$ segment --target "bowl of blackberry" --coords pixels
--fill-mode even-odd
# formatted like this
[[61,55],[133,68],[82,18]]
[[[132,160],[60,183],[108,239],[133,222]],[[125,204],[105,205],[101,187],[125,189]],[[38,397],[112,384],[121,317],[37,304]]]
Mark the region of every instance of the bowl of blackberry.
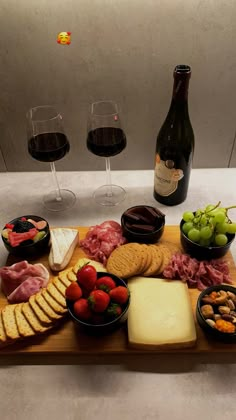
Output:
[[46,252],[48,249],[50,237],[50,231],[48,222],[43,218],[39,216],[33,215],[23,215],[12,220],[5,224],[5,225],[2,229],[1,234],[4,245],[10,254],[14,255],[14,256],[26,259],[34,258]]

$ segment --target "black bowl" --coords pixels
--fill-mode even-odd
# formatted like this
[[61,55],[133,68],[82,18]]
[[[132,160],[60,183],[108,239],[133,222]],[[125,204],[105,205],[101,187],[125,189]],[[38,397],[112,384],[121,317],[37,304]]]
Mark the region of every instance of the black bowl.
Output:
[[[124,306],[123,304],[123,311],[120,316],[106,323],[102,324],[92,324],[88,322],[83,321],[76,317],[73,311],[73,306],[74,302],[66,298],[66,300],[68,311],[70,315],[74,321],[85,333],[93,335],[105,335],[111,333],[120,327],[126,322],[128,315],[128,310],[130,303],[130,296]],[[117,286],[121,286],[128,287],[124,280],[110,273],[104,272],[98,272],[97,277],[98,279],[105,276],[109,276],[116,282]]]
[[196,314],[197,320],[200,326],[204,331],[210,337],[217,340],[228,343],[236,342],[236,332],[234,333],[227,333],[221,332],[215,329],[208,324],[202,314],[201,309],[202,304],[202,299],[204,296],[209,294],[214,291],[224,290],[226,291],[230,291],[236,294],[236,287],[224,284],[219,285],[211,286],[202,291],[198,298],[196,309]]
[[185,222],[181,219],[180,226],[180,241],[183,248],[186,253],[195,258],[199,260],[208,260],[220,258],[224,256],[228,251],[231,245],[235,238],[235,234],[227,234],[228,239],[228,243],[222,246],[202,246],[192,241],[186,236],[182,230],[182,226]]
[[127,213],[131,212],[134,214],[140,214],[146,217],[145,211],[148,209],[155,212],[159,212],[159,210],[151,206],[145,205],[138,205],[132,207],[128,209],[122,214],[121,219],[121,223],[123,234],[129,242],[148,243],[155,243],[160,239],[163,234],[165,225],[165,215],[161,213],[161,217],[155,223],[154,221],[155,227],[152,231],[146,233],[135,231],[127,222]]
[[25,244],[21,244],[15,247],[11,246],[7,239],[2,236],[3,243],[9,253],[17,257],[27,259],[32,259],[41,255],[47,251],[48,249],[50,237],[50,231],[48,223],[45,219],[39,216],[33,215],[25,215],[16,218],[7,223],[14,224],[23,217],[27,219],[31,219],[37,222],[44,220],[47,224],[45,229],[46,235],[41,239],[36,242],[24,245]]

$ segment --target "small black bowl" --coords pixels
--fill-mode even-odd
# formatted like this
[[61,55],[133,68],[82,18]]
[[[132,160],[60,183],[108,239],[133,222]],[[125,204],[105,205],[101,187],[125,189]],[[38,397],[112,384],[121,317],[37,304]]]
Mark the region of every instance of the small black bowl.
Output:
[[[50,237],[50,231],[48,222],[43,218],[39,216],[33,215],[24,215],[11,220],[8,224],[14,224],[23,217],[27,219],[31,219],[37,222],[41,221],[45,221],[47,224],[45,228],[46,235],[41,239],[36,242],[34,242],[25,245],[21,244],[15,247],[14,247],[8,242],[6,238],[2,236],[3,243],[9,253],[17,257],[27,259],[32,259],[41,255],[47,251],[48,249]],[[4,226],[2,230],[6,227]]]
[[[85,333],[98,336],[102,335],[106,335],[111,333],[120,327],[126,322],[128,315],[128,310],[130,303],[130,295],[125,305],[123,305],[123,311],[120,316],[111,320],[106,323],[100,324],[94,324],[80,320],[81,319],[77,318],[73,311],[73,306],[74,302],[68,299],[66,299],[67,308],[70,315],[74,321]],[[117,286],[123,286],[127,288],[127,285],[124,280],[110,273],[106,272],[98,272],[97,277],[98,279],[105,276],[109,276],[115,281]]]
[[228,239],[228,243],[222,246],[203,246],[193,242],[186,236],[182,230],[182,225],[185,223],[184,220],[181,220],[180,225],[180,241],[183,248],[186,253],[195,258],[199,260],[206,260],[217,259],[223,257],[228,251],[231,245],[235,238],[235,234],[227,234]]
[[201,311],[201,307],[204,303],[203,304],[202,299],[205,295],[209,295],[212,292],[221,290],[230,291],[236,294],[236,287],[224,284],[219,285],[211,286],[202,291],[198,298],[196,308],[196,314],[197,320],[200,326],[209,337],[226,343],[231,343],[236,342],[236,332],[234,333],[225,333],[217,330],[210,326],[206,321]]
[[[151,206],[145,205],[138,205],[132,207],[128,209],[122,214],[121,219],[121,223],[123,234],[129,242],[148,243],[155,243],[160,239],[163,234],[165,225],[165,215],[160,212],[160,216],[154,224],[155,228],[152,231],[143,233],[144,232],[139,232],[133,229],[131,224],[127,223],[127,215],[130,212],[135,215],[140,215],[147,218],[152,216],[147,215],[149,211],[154,212],[159,212],[159,210]],[[150,219],[150,224],[152,224],[151,221]]]

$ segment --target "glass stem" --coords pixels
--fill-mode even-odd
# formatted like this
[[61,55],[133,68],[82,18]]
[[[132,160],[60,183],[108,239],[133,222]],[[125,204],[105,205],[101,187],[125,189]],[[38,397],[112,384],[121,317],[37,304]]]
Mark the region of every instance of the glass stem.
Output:
[[59,184],[57,176],[54,162],[50,162],[51,171],[53,176],[56,192],[56,201],[62,201],[62,198]]
[[106,164],[106,176],[107,192],[107,196],[110,197],[112,196],[112,188],[111,179],[110,162],[110,158],[108,157],[105,158]]

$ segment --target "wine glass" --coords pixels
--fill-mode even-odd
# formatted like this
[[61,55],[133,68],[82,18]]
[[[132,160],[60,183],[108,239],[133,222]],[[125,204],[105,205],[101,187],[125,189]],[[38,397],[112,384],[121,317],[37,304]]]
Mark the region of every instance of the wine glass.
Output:
[[92,103],[88,121],[88,126],[87,147],[89,151],[98,156],[105,157],[106,167],[106,184],[101,186],[94,192],[93,196],[96,202],[104,206],[113,206],[118,204],[125,199],[126,191],[121,187],[111,183],[110,157],[114,156],[122,152],[126,146],[126,136],[122,128],[122,127],[117,104],[113,101],[100,101]]
[[35,159],[42,162],[49,162],[55,186],[55,189],[44,196],[43,199],[44,206],[49,210],[54,211],[60,211],[68,209],[72,207],[76,200],[75,194],[73,192],[66,189],[60,189],[54,162],[61,159],[69,152],[70,148],[69,141],[65,134],[61,115],[54,106],[38,106],[30,109],[27,113],[28,153]]

